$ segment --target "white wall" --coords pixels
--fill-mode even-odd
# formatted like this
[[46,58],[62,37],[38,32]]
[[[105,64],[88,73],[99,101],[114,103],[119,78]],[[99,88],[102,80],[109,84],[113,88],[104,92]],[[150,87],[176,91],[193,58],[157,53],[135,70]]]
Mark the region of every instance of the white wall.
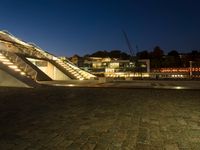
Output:
[[[70,78],[62,72],[52,64],[50,62],[43,60],[36,59],[30,58],[26,58],[36,66],[43,72],[52,79],[55,80],[71,80],[71,78]],[[38,65],[39,64],[41,65]]]
[[46,67],[41,67],[37,66],[37,67],[52,79],[55,80],[70,80],[70,78],[63,73],[53,65],[52,64],[48,62]]
[[48,62],[47,65],[47,67],[42,67],[41,70],[51,78],[54,80],[70,80],[70,78],[63,73],[53,65],[52,64]]

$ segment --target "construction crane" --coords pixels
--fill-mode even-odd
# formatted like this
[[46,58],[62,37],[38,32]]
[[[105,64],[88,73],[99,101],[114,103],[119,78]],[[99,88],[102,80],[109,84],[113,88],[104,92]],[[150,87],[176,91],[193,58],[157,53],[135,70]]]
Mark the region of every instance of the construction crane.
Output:
[[122,32],[125,38],[126,42],[128,46],[129,52],[131,57],[130,58],[132,62],[134,57],[134,52],[129,40],[127,34],[123,29]]
[[136,55],[139,51],[138,45],[136,45],[136,54],[134,54],[134,51],[130,42],[128,38],[127,34],[123,29],[122,31],[124,36],[129,49],[130,55],[130,61],[134,63],[135,65],[135,72],[137,70],[138,71],[140,67],[139,68],[139,63]]
[[130,42],[128,38],[127,34],[123,29],[122,32],[125,38],[126,42],[127,43],[130,55],[131,56],[130,59],[132,62],[135,61],[137,61],[136,56],[136,55],[139,51],[138,45],[136,45],[136,54],[134,54],[134,51]]

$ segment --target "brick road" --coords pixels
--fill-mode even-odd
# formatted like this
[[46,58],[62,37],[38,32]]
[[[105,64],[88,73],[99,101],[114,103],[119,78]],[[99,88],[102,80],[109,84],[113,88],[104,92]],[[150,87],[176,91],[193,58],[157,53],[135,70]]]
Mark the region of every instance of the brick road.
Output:
[[7,88],[0,88],[0,150],[76,150],[80,149],[85,150],[104,150],[108,149],[113,150],[175,150],[200,150],[200,90],[170,90],[148,89],[88,88],[75,88],[53,87],[51,88],[25,89]]

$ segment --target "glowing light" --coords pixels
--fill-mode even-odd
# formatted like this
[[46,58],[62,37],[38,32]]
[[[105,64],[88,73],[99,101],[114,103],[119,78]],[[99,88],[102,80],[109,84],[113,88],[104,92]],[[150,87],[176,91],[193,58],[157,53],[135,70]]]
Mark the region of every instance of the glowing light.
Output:
[[175,86],[177,87],[174,87],[174,89],[184,89],[184,87],[179,86]]
[[22,71],[21,70],[17,68],[13,69],[18,72]]
[[21,75],[27,75],[23,72],[20,72]]
[[8,61],[5,62],[2,63],[8,65],[14,64]]
[[8,67],[11,67],[9,68],[17,69],[18,67],[14,65]]
[[10,62],[8,59],[4,58],[0,58],[0,61],[9,62]]

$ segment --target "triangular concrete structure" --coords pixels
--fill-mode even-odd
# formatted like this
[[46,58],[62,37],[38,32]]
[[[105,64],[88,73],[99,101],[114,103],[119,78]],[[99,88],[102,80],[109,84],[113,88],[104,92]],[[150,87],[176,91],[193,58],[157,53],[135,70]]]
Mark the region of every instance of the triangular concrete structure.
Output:
[[[76,66],[71,62],[68,60],[63,60],[43,50],[34,44],[28,43],[21,40],[17,38],[9,33],[5,31],[0,31],[0,70],[4,72],[5,72],[11,76],[16,78],[20,81],[28,85],[34,85],[30,82],[44,81],[59,80],[84,80],[93,79],[97,77],[93,75],[83,70],[82,70]],[[5,77],[5,73],[4,74]]]

